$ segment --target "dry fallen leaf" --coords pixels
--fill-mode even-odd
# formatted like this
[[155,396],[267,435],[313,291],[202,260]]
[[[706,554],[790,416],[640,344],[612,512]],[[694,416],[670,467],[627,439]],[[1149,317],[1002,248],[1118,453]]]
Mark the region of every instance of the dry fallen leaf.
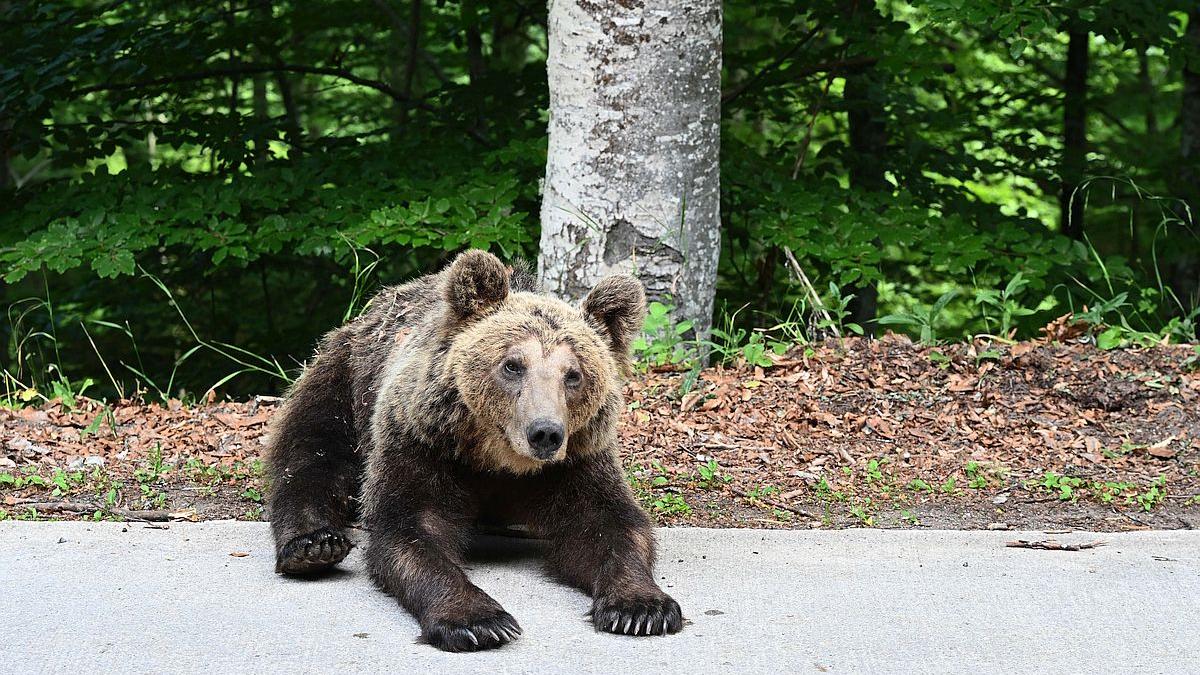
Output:
[[1148,449],[1148,455],[1159,458],[1167,459],[1175,457],[1178,453],[1178,451],[1167,447],[1155,447],[1153,446]]
[[[691,515],[655,515],[672,524],[735,526],[755,522],[751,514],[697,507],[722,496],[770,485],[789,498],[779,502],[799,508],[810,504],[822,479],[830,490],[876,499],[879,485],[892,485],[921,501],[938,502],[947,515],[940,525],[956,527],[953,505],[1022,506],[991,517],[1015,528],[1039,530],[1060,520],[1038,518],[1065,508],[1053,491],[1039,485],[1048,470],[1084,481],[1071,504],[1085,512],[1079,524],[1107,525],[1114,508],[1129,517],[1158,519],[1186,506],[1185,499],[1163,499],[1148,516],[1124,503],[1132,490],[1105,506],[1087,486],[1093,481],[1127,481],[1143,492],[1159,475],[1172,496],[1200,494],[1200,477],[1188,472],[1200,458],[1200,375],[1182,365],[1192,349],[1182,346],[1103,351],[1082,343],[1024,342],[1010,345],[979,338],[973,345],[918,346],[903,338],[886,336],[875,341],[855,338],[811,344],[791,351],[772,368],[716,367],[702,370],[686,394],[680,395],[687,373],[677,368],[655,369],[635,377],[624,393],[635,409],[620,418],[620,452],[626,468],[661,466],[673,489],[693,507]],[[247,513],[246,476],[223,478],[217,495],[198,493],[184,464],[193,461],[230,473],[261,458],[270,416],[279,410],[279,400],[260,399],[193,405],[120,402],[109,404],[115,429],[105,422],[96,433],[83,434],[105,405],[81,399],[73,410],[59,404],[13,410],[0,408],[0,474],[11,473],[8,485],[0,483],[0,501],[10,513],[27,500],[53,501],[52,487],[10,486],[25,468],[47,477],[77,458],[99,457],[113,478],[131,484],[131,472],[149,465],[160,450],[171,479],[154,484],[168,499],[160,507],[170,519],[196,520],[209,514]],[[697,465],[715,459],[724,482],[698,488]],[[1146,373],[1157,373],[1178,388],[1149,388],[1140,384]],[[964,466],[997,467],[976,475],[987,487],[969,487]],[[864,474],[870,460],[876,460],[886,481],[866,481]],[[993,349],[1002,355],[981,365],[967,355],[972,348],[977,357]],[[933,487],[930,492],[906,488],[916,478]],[[943,493],[938,488],[952,475],[958,486]],[[119,505],[135,510],[148,505],[130,500]],[[845,511],[843,505],[834,507],[835,526]]]
[[696,408],[705,395],[703,391],[693,391],[688,393],[681,399],[680,408],[682,412],[687,412]]
[[194,509],[185,509],[183,510],[175,511],[168,513],[168,518],[171,520],[186,520],[194,522],[199,520],[198,512]]

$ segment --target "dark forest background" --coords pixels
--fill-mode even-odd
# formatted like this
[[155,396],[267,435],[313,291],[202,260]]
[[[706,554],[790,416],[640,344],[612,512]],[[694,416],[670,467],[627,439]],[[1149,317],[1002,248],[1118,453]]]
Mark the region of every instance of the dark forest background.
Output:
[[[434,270],[464,246],[535,259],[546,128],[546,7],[543,1],[403,0],[17,2],[0,0],[0,290],[2,358],[7,393],[77,391],[91,378],[94,393],[200,393],[215,385],[229,394],[277,391],[310,352],[316,336],[355,313],[374,287]],[[1191,212],[1200,204],[1200,6],[1193,0],[833,2],[726,2],[722,147],[722,249],[717,306],[723,340],[768,342],[814,335],[813,297],[796,279],[803,269],[840,332],[902,330],[928,342],[984,334],[1019,339],[1068,311],[1090,323],[1102,348],[1196,339],[1200,250]]]

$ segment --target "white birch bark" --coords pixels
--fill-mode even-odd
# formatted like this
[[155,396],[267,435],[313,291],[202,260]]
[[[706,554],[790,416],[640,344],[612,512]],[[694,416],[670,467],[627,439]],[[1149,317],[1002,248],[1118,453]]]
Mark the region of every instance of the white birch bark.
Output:
[[722,13],[720,0],[549,0],[549,42],[548,71],[550,98],[549,147],[541,215],[542,230],[539,275],[546,290],[572,301],[581,298],[601,277],[618,272],[634,273],[644,282],[649,297],[676,305],[676,318],[694,320],[698,334],[707,333],[711,320],[719,245],[719,125]]

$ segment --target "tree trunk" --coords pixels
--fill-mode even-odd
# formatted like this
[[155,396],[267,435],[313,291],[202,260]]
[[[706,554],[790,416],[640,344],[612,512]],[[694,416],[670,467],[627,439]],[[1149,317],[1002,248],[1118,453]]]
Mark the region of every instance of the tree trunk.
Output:
[[[1185,41],[1188,57],[1183,73],[1183,87],[1179,117],[1180,135],[1180,163],[1177,173],[1175,194],[1189,205],[1189,209],[1179,208],[1179,218],[1196,220],[1196,215],[1200,210],[1200,7],[1189,12]],[[1169,273],[1172,286],[1176,294],[1190,306],[1197,306],[1200,302],[1200,262],[1192,255],[1181,255],[1172,265]],[[1181,228],[1174,236],[1191,238],[1187,230]],[[1194,241],[1180,251],[1194,250]]]
[[[891,185],[886,178],[886,156],[888,139],[883,101],[883,83],[881,74],[871,66],[862,73],[846,77],[844,96],[848,110],[848,132],[852,161],[848,170],[852,187],[860,191],[891,192]],[[859,324],[868,334],[874,334],[874,321],[877,315],[878,289],[874,280],[849,289],[855,296],[849,306],[851,322]],[[876,240],[877,247],[882,245]]]
[[474,133],[482,135],[487,127],[487,118],[483,103],[484,99],[479,89],[486,72],[486,64],[483,53],[483,40],[478,9],[475,0],[463,0],[460,10],[461,20],[465,27],[466,56],[469,85],[478,92],[472,99],[473,117],[471,128]]
[[1148,53],[1148,48],[1143,48],[1138,51],[1139,69],[1138,74],[1140,87],[1144,98],[1145,110],[1144,116],[1145,124],[1145,130],[1148,135],[1158,135],[1159,127],[1157,116],[1157,92],[1152,78]]
[[1183,90],[1181,98],[1180,121],[1181,134],[1180,136],[1181,180],[1185,193],[1181,196],[1190,201],[1193,211],[1200,207],[1200,9],[1193,9],[1189,14],[1185,41],[1190,57],[1183,71]]
[[484,75],[486,66],[483,55],[483,43],[477,5],[474,0],[464,0],[461,7],[462,20],[465,25],[467,65],[470,84],[477,85]]
[[12,171],[10,163],[10,143],[9,141],[11,133],[4,118],[0,118],[0,190],[13,187]]
[[[256,124],[265,126],[269,124],[270,115],[267,86],[267,74],[256,74],[252,80],[252,97],[253,113]],[[260,162],[269,158],[270,154],[268,135],[262,132],[255,140],[255,159]]]
[[[420,52],[420,41],[422,26],[421,9],[423,0],[411,0],[410,5],[408,32],[408,53],[405,66],[403,87],[402,91],[406,97],[412,97],[417,64]],[[403,106],[406,111],[407,106]]]
[[1074,239],[1082,239],[1084,231],[1083,195],[1079,188],[1083,181],[1086,168],[1087,139],[1086,134],[1086,102],[1090,35],[1088,31],[1071,28],[1069,32],[1064,89],[1064,144],[1061,168],[1060,216],[1061,232]]
[[420,54],[420,41],[422,26],[421,12],[423,0],[410,0],[407,19],[400,14],[399,10],[393,7],[390,0],[373,0],[376,7],[386,16],[391,28],[388,44],[388,79],[392,86],[403,94],[403,100],[397,99],[393,101],[392,114],[398,128],[393,131],[394,137],[403,137],[407,130],[403,129],[408,122],[417,64]]
[[722,14],[719,0],[654,0],[608,3],[550,0],[548,69],[550,96],[549,150],[541,215],[542,229],[539,274],[546,289],[566,299],[579,299],[605,274],[632,272],[642,280],[650,297],[675,305],[677,319],[693,320],[697,335],[705,335],[711,324],[719,248],[719,124]]

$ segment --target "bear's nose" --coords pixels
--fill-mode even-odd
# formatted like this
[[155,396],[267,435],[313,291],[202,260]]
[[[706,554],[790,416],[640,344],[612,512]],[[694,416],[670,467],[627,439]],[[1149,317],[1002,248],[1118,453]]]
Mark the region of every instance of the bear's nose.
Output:
[[545,460],[553,456],[562,444],[565,434],[565,429],[561,423],[547,418],[542,418],[534,421],[527,427],[527,440],[536,457]]

